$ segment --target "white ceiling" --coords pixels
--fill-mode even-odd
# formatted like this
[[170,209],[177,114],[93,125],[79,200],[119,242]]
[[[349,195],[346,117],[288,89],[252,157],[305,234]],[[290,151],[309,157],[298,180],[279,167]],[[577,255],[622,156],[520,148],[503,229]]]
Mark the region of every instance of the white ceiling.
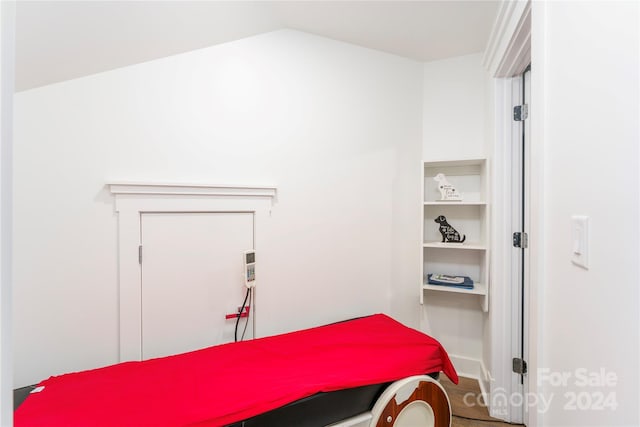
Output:
[[449,1],[140,1],[18,1],[16,12],[16,90],[19,91],[226,42],[283,28],[295,29],[423,61],[428,61],[483,51],[496,15],[499,1]]

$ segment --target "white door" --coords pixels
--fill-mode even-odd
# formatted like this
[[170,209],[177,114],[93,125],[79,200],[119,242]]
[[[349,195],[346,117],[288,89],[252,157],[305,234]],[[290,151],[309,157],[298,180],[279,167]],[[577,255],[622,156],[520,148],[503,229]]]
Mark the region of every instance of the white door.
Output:
[[[225,319],[225,314],[235,312],[242,303],[246,290],[243,277],[243,252],[254,247],[254,215],[249,212],[214,212],[210,213],[141,213],[142,329],[142,358],[146,359],[185,352],[225,342],[233,341],[235,321]],[[251,337],[252,331],[249,323],[247,332]]]

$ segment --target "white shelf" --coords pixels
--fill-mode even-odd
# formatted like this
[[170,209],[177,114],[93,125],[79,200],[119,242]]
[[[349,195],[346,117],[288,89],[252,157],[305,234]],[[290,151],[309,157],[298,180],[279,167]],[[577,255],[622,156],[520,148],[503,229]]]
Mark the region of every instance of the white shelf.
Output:
[[445,243],[439,242],[424,242],[423,245],[424,248],[452,249],[465,250],[487,250],[486,246],[480,243],[474,242],[476,243],[463,243],[462,245],[458,244]]
[[[479,295],[481,309],[487,313],[489,306],[489,262],[490,212],[489,162],[487,158],[461,158],[457,159],[431,159],[423,162],[422,187],[423,220],[422,225],[422,274],[431,271],[474,277],[478,282],[472,290],[421,283],[420,302],[424,303],[425,298],[435,297],[434,293],[425,293],[424,290],[457,294]],[[444,215],[452,227],[456,229],[461,237],[466,236],[464,244],[442,243],[439,227],[434,221],[437,215]],[[448,180],[456,189],[462,197],[462,201],[443,201],[435,177],[440,173],[445,174]]]
[[473,289],[466,289],[447,286],[424,284],[422,289],[426,290],[442,292],[448,292],[464,294],[475,295],[480,295],[484,296],[487,295],[487,288],[485,284],[481,283],[475,283]]
[[428,201],[423,203],[426,206],[485,206],[488,204],[484,201]]
[[459,159],[439,159],[424,161],[424,166],[429,167],[454,167],[476,165],[481,165],[486,162],[486,158],[463,158]]

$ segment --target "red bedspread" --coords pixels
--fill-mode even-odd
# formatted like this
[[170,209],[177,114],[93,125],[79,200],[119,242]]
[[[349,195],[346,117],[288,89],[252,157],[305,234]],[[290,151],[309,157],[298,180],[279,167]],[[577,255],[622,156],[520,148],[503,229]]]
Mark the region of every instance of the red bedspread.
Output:
[[221,345],[183,354],[140,362],[127,362],[99,369],[51,377],[39,384],[46,387],[42,392],[31,394],[15,413],[15,427],[68,427],[219,426],[246,419],[316,393],[391,381],[413,375],[442,371],[457,384],[457,375],[445,351],[437,341],[422,333],[406,327],[385,315],[378,314],[356,320],[238,343]]

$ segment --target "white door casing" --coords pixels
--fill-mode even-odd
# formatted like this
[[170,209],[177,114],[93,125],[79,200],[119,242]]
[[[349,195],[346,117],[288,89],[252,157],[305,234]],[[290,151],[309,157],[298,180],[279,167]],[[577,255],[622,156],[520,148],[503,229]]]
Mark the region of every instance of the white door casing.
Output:
[[[519,347],[519,338],[515,331],[520,325],[519,311],[514,309],[514,298],[518,292],[510,286],[515,265],[512,261],[511,229],[513,202],[510,184],[513,175],[512,144],[519,143],[514,141],[512,109],[516,88],[512,87],[513,77],[522,74],[531,61],[531,50],[532,6],[530,0],[501,1],[501,5],[482,62],[493,79],[495,101],[495,141],[493,149],[493,161],[492,181],[494,187],[492,204],[494,208],[492,250],[494,255],[491,270],[493,287],[491,305],[491,355],[490,368],[493,378],[491,385],[492,394],[488,402],[491,415],[511,422],[523,421],[528,425],[531,420],[528,413],[523,413],[522,408],[510,404],[498,406],[493,403],[502,401],[500,397],[508,399],[513,396],[521,397],[530,390],[528,382],[522,386],[517,376],[511,372],[511,367],[514,347]],[[525,269],[530,274],[537,268],[526,265]],[[528,310],[532,300],[528,300],[525,307],[526,315],[530,314]],[[535,332],[528,337],[528,341],[537,339]],[[525,345],[525,354],[529,353],[530,348],[527,341]],[[534,364],[529,363],[528,370],[535,370]]]
[[[255,221],[255,249],[260,250],[260,233],[269,217],[272,207],[276,200],[277,190],[275,186],[241,186],[193,184],[129,183],[108,183],[111,192],[115,197],[115,208],[118,218],[119,302],[119,327],[120,361],[142,360],[141,266],[138,259],[141,233],[141,215],[146,212],[192,212],[244,212],[253,214]],[[254,333],[258,335],[257,329]]]

